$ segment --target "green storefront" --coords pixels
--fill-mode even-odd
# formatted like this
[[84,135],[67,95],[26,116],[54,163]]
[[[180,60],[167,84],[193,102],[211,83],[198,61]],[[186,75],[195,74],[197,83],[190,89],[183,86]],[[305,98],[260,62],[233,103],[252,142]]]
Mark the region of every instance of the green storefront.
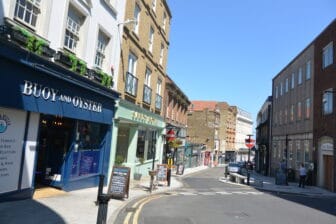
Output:
[[114,164],[115,165],[122,161],[122,165],[126,166],[131,168],[131,179],[139,174],[143,176],[148,176],[148,171],[152,169],[153,163],[153,159],[155,156],[155,165],[161,163],[162,159],[162,153],[164,141],[165,123],[162,117],[147,110],[139,107],[125,100],[120,100],[117,106],[114,121],[112,147],[110,162],[110,173]]

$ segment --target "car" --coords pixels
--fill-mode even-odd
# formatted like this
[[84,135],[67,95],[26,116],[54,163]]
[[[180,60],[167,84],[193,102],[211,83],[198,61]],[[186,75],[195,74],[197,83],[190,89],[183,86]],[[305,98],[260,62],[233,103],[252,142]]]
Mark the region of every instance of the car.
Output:
[[242,170],[242,168],[241,164],[234,162],[232,162],[228,164],[228,172],[231,173],[237,173],[241,174]]

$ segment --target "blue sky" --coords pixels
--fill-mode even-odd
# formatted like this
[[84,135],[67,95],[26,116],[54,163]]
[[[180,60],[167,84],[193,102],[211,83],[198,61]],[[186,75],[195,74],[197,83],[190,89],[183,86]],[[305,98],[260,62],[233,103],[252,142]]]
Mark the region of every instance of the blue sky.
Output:
[[272,79],[321,32],[330,23],[336,18],[336,0],[210,0],[204,1],[196,0],[167,0],[173,17],[171,22],[170,41],[167,70],[169,75],[186,95],[191,100],[205,100],[226,101],[231,105],[235,105],[251,113],[254,123],[258,112],[268,96],[271,95]]

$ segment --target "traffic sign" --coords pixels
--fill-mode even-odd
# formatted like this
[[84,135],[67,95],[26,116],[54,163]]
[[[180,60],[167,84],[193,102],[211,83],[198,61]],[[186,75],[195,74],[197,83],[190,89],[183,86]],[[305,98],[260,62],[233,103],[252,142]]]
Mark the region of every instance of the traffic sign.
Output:
[[176,137],[174,129],[169,129],[166,136],[168,142],[175,140]]
[[249,149],[253,148],[255,144],[255,140],[254,140],[250,138],[246,139],[245,138],[245,143],[246,147],[250,148]]

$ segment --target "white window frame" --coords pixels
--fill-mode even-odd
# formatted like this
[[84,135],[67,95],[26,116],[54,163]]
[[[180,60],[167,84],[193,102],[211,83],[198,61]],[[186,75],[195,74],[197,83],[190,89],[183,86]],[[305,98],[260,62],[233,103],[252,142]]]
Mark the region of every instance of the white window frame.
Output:
[[38,14],[40,14],[40,4],[41,0],[25,0],[24,2],[24,6],[20,0],[16,0],[15,6],[14,17],[16,19],[32,28],[35,28],[37,24]]
[[139,30],[140,18],[141,9],[139,5],[137,4],[135,4],[134,13],[134,19],[136,22],[134,25],[133,29],[134,33],[138,34]]
[[289,89],[289,80],[290,79],[286,78],[285,85],[285,92],[287,93]]
[[333,113],[333,94],[334,94],[331,89],[326,90],[323,94],[322,99],[322,110],[324,115],[327,115]]
[[109,38],[101,31],[99,31],[98,34],[96,50],[95,63],[94,61],[95,66],[99,68],[103,68],[104,61],[105,57],[105,50],[108,44],[109,40]]
[[167,16],[166,12],[164,12],[163,15],[163,25],[162,26],[163,30],[166,30]]
[[145,79],[145,86],[146,84],[149,88],[151,85],[151,77],[152,71],[147,67],[146,66]]
[[156,93],[161,96],[162,84],[162,80],[159,78],[158,77],[156,88]]
[[155,32],[153,27],[151,26],[150,25],[149,38],[149,52],[153,53],[152,52],[153,50],[154,38],[154,32]]
[[131,52],[129,53],[128,62],[128,72],[132,74],[132,75],[136,77],[136,73],[137,63],[138,57],[137,59],[136,55]]
[[[74,8],[70,7],[69,8],[69,12],[68,12],[66,25],[64,41],[64,47],[71,51],[75,52],[78,45],[79,38],[81,25],[82,21],[80,20],[81,16]],[[70,14],[76,15],[74,16],[78,18],[72,18]]]
[[326,68],[327,67],[333,63],[333,42],[330,42],[327,46],[323,48],[322,57],[322,68]]

